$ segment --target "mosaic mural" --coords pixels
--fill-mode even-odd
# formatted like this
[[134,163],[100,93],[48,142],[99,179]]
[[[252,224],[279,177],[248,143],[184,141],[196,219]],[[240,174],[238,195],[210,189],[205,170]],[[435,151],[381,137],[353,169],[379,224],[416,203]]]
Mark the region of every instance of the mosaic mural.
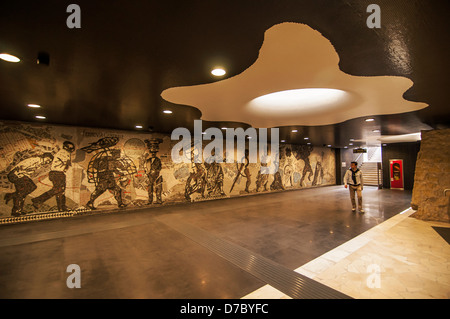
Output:
[[[305,145],[281,144],[279,152],[280,157],[278,163],[250,163],[248,151],[235,157],[243,159],[239,163],[227,158],[227,154],[214,154],[200,163],[195,163],[193,159],[199,156],[192,146],[188,155],[193,163],[174,163],[171,159],[171,148],[178,142],[170,140],[169,135],[151,133],[105,130],[75,127],[53,126],[24,123],[2,122],[0,128],[0,218],[20,217],[52,212],[87,212],[93,210],[105,210],[155,206],[173,203],[206,200],[259,193],[335,184],[335,156],[332,149]],[[275,174],[261,174],[261,166],[277,165],[279,169]],[[213,159],[222,158],[222,163],[218,163]]]

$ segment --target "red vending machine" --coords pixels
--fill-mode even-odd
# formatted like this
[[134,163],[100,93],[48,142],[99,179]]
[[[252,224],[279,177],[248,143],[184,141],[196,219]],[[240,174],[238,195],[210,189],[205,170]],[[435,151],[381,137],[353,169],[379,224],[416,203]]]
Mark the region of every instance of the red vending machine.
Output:
[[404,190],[404,186],[403,165],[403,160],[401,159],[391,159],[390,162],[390,188],[393,189],[397,189]]

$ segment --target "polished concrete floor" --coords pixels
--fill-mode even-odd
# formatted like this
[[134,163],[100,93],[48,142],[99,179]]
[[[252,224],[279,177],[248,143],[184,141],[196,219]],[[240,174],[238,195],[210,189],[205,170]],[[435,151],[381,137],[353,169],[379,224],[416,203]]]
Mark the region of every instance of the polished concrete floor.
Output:
[[[368,186],[363,190],[365,214],[352,213],[348,191],[341,186],[323,187],[227,199],[112,213],[98,213],[94,215],[0,226],[0,298],[229,298],[240,298],[266,285],[265,277],[258,276],[228,259],[227,255],[210,249],[200,241],[203,237],[208,240],[227,243],[234,249],[250,253],[269,261],[275,266],[294,270],[389,219],[410,206],[411,193],[406,191],[379,190]],[[81,288],[68,289],[66,282],[69,274],[66,267],[71,264],[78,264],[81,270]],[[199,232],[196,239],[182,230],[183,225]]]

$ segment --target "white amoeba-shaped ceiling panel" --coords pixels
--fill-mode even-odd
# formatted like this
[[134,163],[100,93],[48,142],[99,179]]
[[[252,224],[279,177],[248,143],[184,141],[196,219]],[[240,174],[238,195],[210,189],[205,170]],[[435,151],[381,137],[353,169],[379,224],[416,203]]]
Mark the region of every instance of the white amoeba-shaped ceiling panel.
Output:
[[263,44],[258,57],[254,64],[240,74],[230,78],[208,84],[170,88],[162,92],[161,96],[169,102],[196,107],[202,112],[202,119],[209,121],[232,121],[248,123],[254,127],[275,127],[293,125],[325,125],[338,123],[358,117],[409,112],[419,110],[429,106],[424,103],[408,101],[403,98],[403,93],[414,84],[409,78],[395,76],[355,76],[347,74],[339,69],[339,56],[331,43],[317,31],[304,24],[292,23],[283,23],[274,26],[266,31]]

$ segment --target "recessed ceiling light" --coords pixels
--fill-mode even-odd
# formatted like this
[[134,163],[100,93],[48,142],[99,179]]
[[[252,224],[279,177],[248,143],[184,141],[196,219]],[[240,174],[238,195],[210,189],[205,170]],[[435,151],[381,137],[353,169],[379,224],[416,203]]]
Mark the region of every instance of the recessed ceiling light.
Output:
[[228,129],[225,127],[220,128],[223,130],[224,130]]
[[215,76],[222,76],[226,74],[226,71],[224,69],[220,68],[216,68],[212,70],[211,73],[212,74]]
[[27,104],[28,107],[35,108],[40,108],[41,106],[37,104]]
[[47,117],[38,115],[36,116],[35,117],[35,118],[40,119],[47,119],[45,118]]
[[309,140],[309,137],[305,137],[304,140]]
[[353,143],[349,143],[350,146],[355,145]]
[[370,118],[369,118],[364,121],[369,122],[371,122],[375,120],[376,119]]
[[291,131],[293,132],[294,133],[295,133],[299,131],[295,129]]
[[331,147],[333,145],[328,145],[328,147]]
[[311,145],[310,141],[309,143],[308,141],[307,145]]
[[21,61],[20,60],[18,57],[5,53],[1,53],[0,55],[0,59],[1,59],[8,62],[12,62],[16,63]]
[[282,143],[286,142],[286,140],[281,140]]
[[174,113],[170,110],[164,110],[163,113],[167,114],[171,114]]
[[349,146],[344,146],[345,149],[349,148],[347,147]]
[[142,125],[136,125],[135,128],[140,129],[144,128],[143,127]]

